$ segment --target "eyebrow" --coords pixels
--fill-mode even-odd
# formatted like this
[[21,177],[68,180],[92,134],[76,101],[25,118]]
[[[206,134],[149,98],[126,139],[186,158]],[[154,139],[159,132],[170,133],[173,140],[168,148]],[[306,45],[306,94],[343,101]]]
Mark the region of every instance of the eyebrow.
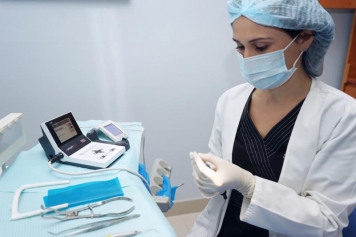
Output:
[[[259,37],[261,38],[256,38],[249,41],[249,43],[251,43],[261,40],[267,40],[265,39],[269,40],[272,40],[272,38],[266,37],[268,38]],[[231,39],[237,43],[239,43],[241,42],[233,38]]]

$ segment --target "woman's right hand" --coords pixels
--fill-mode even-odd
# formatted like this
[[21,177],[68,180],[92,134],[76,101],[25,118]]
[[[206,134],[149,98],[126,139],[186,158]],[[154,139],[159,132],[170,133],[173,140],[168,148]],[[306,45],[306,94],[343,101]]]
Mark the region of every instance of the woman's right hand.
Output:
[[210,153],[205,154],[193,152],[194,153],[190,153],[191,159],[194,172],[193,174],[196,183],[199,189],[203,192],[211,194],[223,193],[227,190],[234,189],[238,191],[243,195],[248,198],[252,197],[255,185],[255,176],[249,172],[232,163],[229,162]]

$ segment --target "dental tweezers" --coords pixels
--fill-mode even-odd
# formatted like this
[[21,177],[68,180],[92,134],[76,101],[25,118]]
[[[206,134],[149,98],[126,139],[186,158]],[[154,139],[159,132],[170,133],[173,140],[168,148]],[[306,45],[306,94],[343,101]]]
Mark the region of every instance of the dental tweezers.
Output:
[[80,226],[64,230],[56,233],[48,231],[48,233],[55,235],[63,234],[64,233],[69,231],[73,231],[62,237],[67,237],[82,233],[85,233],[101,229],[129,220],[139,217],[140,217],[140,214],[135,214],[129,216],[111,219],[109,220],[100,221],[92,223],[81,225]]
[[[53,211],[57,214],[51,215],[46,215],[43,213],[41,213],[42,218],[45,219],[51,219],[64,220],[62,221],[84,218],[95,218],[109,216],[113,216],[117,217],[119,216],[123,216],[132,212],[135,208],[134,206],[125,211],[117,213],[94,214],[93,208],[106,204],[113,201],[119,200],[132,201],[132,199],[127,197],[116,197],[114,198],[113,198],[97,202],[93,204],[87,205],[83,207],[76,209],[65,211],[58,211],[58,209],[49,207],[45,209],[42,204],[41,206],[42,210],[51,211]],[[79,212],[84,211],[89,209],[91,213],[86,215],[79,215]]]

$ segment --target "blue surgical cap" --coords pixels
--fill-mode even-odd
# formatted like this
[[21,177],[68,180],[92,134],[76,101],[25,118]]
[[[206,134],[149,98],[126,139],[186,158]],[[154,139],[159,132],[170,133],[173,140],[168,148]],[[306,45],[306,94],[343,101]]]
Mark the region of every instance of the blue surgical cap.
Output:
[[308,74],[312,77],[317,77],[321,75],[323,71],[323,64],[325,55],[332,41],[333,41],[335,32],[334,27],[334,23],[329,13],[319,4],[318,0],[229,0],[227,4],[231,25],[239,16],[244,16],[256,23],[261,25],[291,30],[310,30],[315,31],[315,37],[312,44],[303,56],[303,65]]

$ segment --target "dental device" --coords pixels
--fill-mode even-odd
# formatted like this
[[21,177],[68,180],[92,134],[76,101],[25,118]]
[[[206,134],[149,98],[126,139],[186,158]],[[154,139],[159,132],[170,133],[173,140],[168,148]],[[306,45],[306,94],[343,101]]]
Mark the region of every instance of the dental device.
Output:
[[119,142],[120,141],[124,138],[128,138],[128,134],[125,131],[112,121],[110,120],[108,120],[98,125],[95,129],[96,131],[100,131],[102,132],[112,140],[115,142]]
[[111,144],[122,146],[124,146],[126,151],[128,151],[130,149],[130,145],[128,140],[127,139],[123,137],[122,140],[115,142],[117,141],[109,141],[103,140],[99,138],[97,130],[94,128],[90,130],[89,130],[86,135],[91,141],[96,142],[102,143]]
[[125,151],[125,147],[115,145],[93,142],[84,135],[82,133],[77,123],[72,114],[70,112],[61,116],[41,124],[41,128],[43,135],[39,140],[49,160],[56,159],[52,162],[58,161],[60,163],[93,169],[104,168],[109,166],[121,156]]
[[2,173],[8,166],[7,162],[21,149],[26,142],[26,138],[24,125],[23,116],[21,113],[12,113],[0,120],[0,177]]

